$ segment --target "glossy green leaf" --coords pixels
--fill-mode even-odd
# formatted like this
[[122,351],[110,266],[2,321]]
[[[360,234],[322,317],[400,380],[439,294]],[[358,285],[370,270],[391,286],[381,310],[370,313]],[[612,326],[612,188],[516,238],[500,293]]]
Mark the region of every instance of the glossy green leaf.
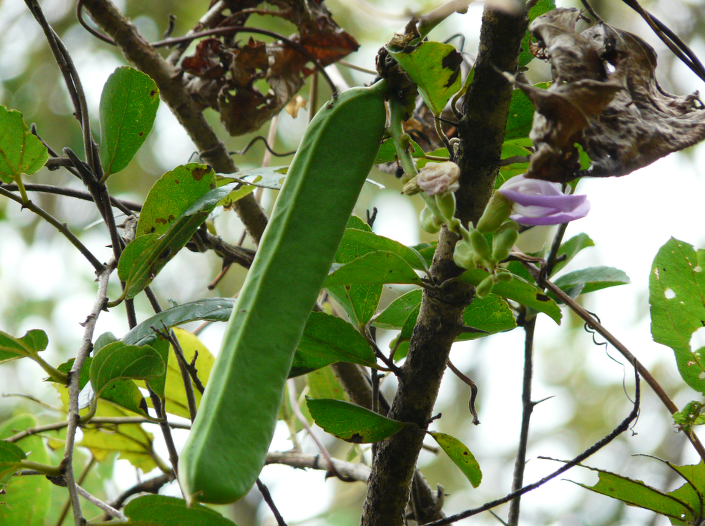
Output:
[[336,266],[328,276],[324,286],[329,287],[336,285],[367,284],[384,284],[388,283],[421,285],[422,281],[411,266],[402,258],[394,253],[386,251],[379,251],[369,253],[342,266]]
[[[52,490],[53,484],[44,476],[22,476],[12,478],[4,489],[6,494],[0,496],[0,524],[7,525],[38,526],[44,526],[50,510]],[[23,451],[28,451],[27,459],[41,464],[48,465],[52,462],[42,437],[37,435],[28,436],[12,444],[5,442],[1,440],[15,434],[19,430],[35,427],[38,423],[34,416],[29,414],[23,414],[6,421],[0,425],[0,485],[3,479],[3,459],[9,460],[18,455],[25,459]]]
[[589,268],[568,273],[554,280],[554,284],[560,288],[570,296],[574,298],[581,294],[585,294],[602,289],[631,283],[628,277],[623,271],[610,267],[591,267]]
[[198,320],[227,322],[232,311],[234,299],[230,298],[205,298],[198,300],[178,305],[165,310],[139,324],[124,336],[123,342],[128,345],[141,345],[148,344],[156,338],[153,328],[161,330],[165,327],[169,328]]
[[208,192],[216,187],[215,174],[210,166],[194,163],[179,166],[172,170],[165,173],[151,188],[140,213],[136,235],[153,234],[162,235],[169,229],[169,225],[173,222],[191,205]]
[[378,328],[388,330],[400,329],[404,324],[412,311],[419,307],[422,297],[422,289],[415,289],[400,296],[390,303],[387,308],[372,320],[372,325]]
[[126,282],[126,298],[131,299],[149,285],[159,272],[186,244],[222,198],[226,196],[232,189],[233,185],[227,185],[208,192],[192,204],[176,219],[169,226],[168,230],[161,235],[155,234],[147,234],[138,237],[128,245],[123,252],[118,264],[118,274],[121,280]]
[[144,521],[159,526],[234,526],[233,522],[225,518],[213,509],[198,503],[193,503],[188,507],[183,499],[159,495],[145,495],[130,501],[126,506],[124,510],[125,515],[132,521]]
[[463,333],[458,337],[456,341],[472,340],[500,332],[504,332],[516,328],[516,322],[515,318],[507,303],[499,296],[495,294],[491,294],[482,299],[475,298],[471,304],[466,308],[463,314],[463,320],[465,325],[485,331],[485,333]]
[[[515,275],[512,280],[508,282],[501,281],[495,284],[492,290],[493,293],[506,299],[509,299],[538,311],[546,314],[559,324],[562,316],[559,308],[555,301],[534,286]],[[484,269],[478,268],[469,270],[462,274],[461,280],[476,286],[485,278],[490,274]]]
[[423,42],[408,53],[404,51],[389,51],[391,54],[417,86],[420,94],[427,105],[435,115],[439,115],[445,107],[449,99],[461,88],[462,82],[460,71],[463,56],[451,45],[438,42]]
[[147,380],[165,373],[165,362],[156,350],[148,346],[129,346],[119,341],[107,345],[97,352],[90,365],[89,377],[97,396],[115,380],[136,379]]
[[[505,133],[505,142],[513,139],[528,138],[532,125],[534,112],[534,108],[533,104],[527,95],[520,89],[515,89],[512,93],[511,101]],[[545,89],[551,84],[547,83],[534,84],[534,88]]]
[[[673,524],[690,524],[694,517],[693,511],[700,508],[697,496],[690,485],[686,483],[682,488],[671,493],[667,493],[647,485],[641,481],[628,478],[621,475],[598,469],[582,466],[587,469],[598,472],[599,480],[594,486],[576,483],[581,486],[592,491],[621,501],[629,505],[649,510],[664,515],[670,519]],[[682,499],[685,495],[675,495],[687,485],[691,498]]]
[[345,441],[355,443],[371,443],[380,441],[396,433],[405,427],[414,425],[393,420],[373,412],[360,406],[343,401],[326,399],[313,399],[307,397],[308,408],[317,425],[329,433]]
[[337,317],[321,312],[312,312],[308,319],[294,357],[290,376],[296,376],[338,362],[349,362],[372,367],[376,366],[376,359],[373,351],[365,339],[352,325]]
[[9,110],[0,104],[0,181],[8,184],[20,179],[22,174],[32,175],[42,168],[48,160],[48,152],[43,143],[33,134],[25,123],[22,114],[15,110]]
[[[538,0],[534,6],[529,11],[528,17],[530,22],[532,21],[537,17],[553,9],[556,7],[555,0]],[[523,67],[527,65],[530,61],[534,59],[534,56],[529,49],[529,45],[531,38],[528,32],[527,32],[522,41],[521,50],[519,57],[518,66]]]
[[123,66],[116,69],[108,79],[103,89],[100,105],[101,139],[101,161],[106,175],[118,172],[126,167],[147,138],[153,126],[159,104],[159,91],[154,81],[147,75],[128,66]]
[[436,432],[429,432],[429,433],[453,462],[460,469],[470,482],[475,489],[480,485],[482,478],[482,474],[479,464],[473,455],[465,445],[457,439],[447,434]]
[[5,442],[0,439],[0,484],[4,484],[19,469],[18,462],[26,458],[26,456],[23,450],[13,443]]
[[0,331],[0,363],[24,357],[29,357],[41,351],[45,350],[48,344],[48,338],[45,332],[41,330],[35,329],[27,332],[20,338],[16,338],[4,332]]
[[697,391],[705,394],[705,349],[691,349],[690,342],[692,334],[705,325],[705,250],[694,251],[693,246],[672,237],[658,252],[653,263],[649,282],[651,313],[651,331],[654,340],[673,349],[680,374],[688,385]]

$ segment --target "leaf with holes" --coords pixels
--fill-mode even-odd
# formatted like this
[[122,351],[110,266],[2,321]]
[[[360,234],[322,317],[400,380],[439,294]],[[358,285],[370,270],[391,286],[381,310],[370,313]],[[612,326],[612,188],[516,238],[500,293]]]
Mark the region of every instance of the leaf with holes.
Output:
[[15,110],[9,110],[0,104],[0,181],[10,184],[14,181],[20,181],[22,174],[32,175],[42,168],[46,163],[48,159],[47,149],[37,136],[33,134],[25,123],[21,113]]
[[473,455],[465,445],[457,439],[447,434],[436,432],[429,432],[429,433],[458,468],[463,472],[474,488],[476,488],[480,485],[482,478],[482,474],[479,464]]
[[103,89],[100,105],[101,139],[101,159],[105,174],[109,175],[120,171],[126,167],[147,138],[153,126],[159,104],[159,91],[154,81],[147,75],[128,66],[123,66],[116,69],[108,79]]
[[691,339],[693,334],[705,325],[705,271],[705,250],[700,249],[696,252],[690,244],[671,238],[658,252],[653,263],[649,282],[651,313],[651,330],[654,341],[670,347],[674,351],[679,372],[687,384],[697,391],[705,394],[705,348],[691,349]]
[[413,48],[410,52],[389,50],[389,52],[418,87],[420,94],[427,105],[435,115],[440,115],[450,98],[460,89],[462,84],[460,72],[460,66],[463,60],[461,54],[451,45],[438,42],[423,42],[418,46]]
[[317,425],[329,433],[345,441],[355,443],[371,443],[378,442],[398,432],[406,427],[415,426],[415,424],[405,423],[390,419],[359,406],[339,400],[323,399],[312,399],[307,397],[307,403],[309,410]]

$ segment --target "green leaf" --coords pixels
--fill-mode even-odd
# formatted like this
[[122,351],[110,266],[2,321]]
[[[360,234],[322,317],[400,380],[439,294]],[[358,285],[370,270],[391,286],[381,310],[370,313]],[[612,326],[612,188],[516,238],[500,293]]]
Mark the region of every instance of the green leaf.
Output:
[[342,266],[336,265],[325,281],[325,288],[337,285],[368,284],[382,284],[389,283],[421,285],[422,281],[411,266],[402,258],[393,252],[383,251],[369,253]]
[[[39,476],[23,476],[10,479],[5,489],[6,495],[0,495],[0,524],[31,526],[44,526],[50,509],[53,484],[45,477]],[[5,463],[13,458],[18,460],[25,457],[23,450],[29,452],[27,459],[45,465],[52,463],[42,437],[37,435],[30,435],[12,444],[0,440],[0,486],[3,482],[3,472],[11,468]],[[21,430],[36,427],[38,423],[34,416],[29,414],[22,414],[0,424],[0,439],[5,439]]]
[[210,166],[194,163],[179,166],[165,173],[151,188],[140,213],[136,235],[153,234],[162,235],[169,229],[169,225],[174,221],[190,206],[206,193],[216,188],[215,174]]
[[591,267],[589,268],[568,273],[554,280],[554,284],[560,288],[570,296],[574,298],[581,294],[585,294],[602,289],[631,283],[628,277],[623,271],[610,267]]
[[30,357],[41,351],[45,350],[48,344],[48,338],[45,332],[38,329],[28,331],[22,338],[16,338],[4,332],[0,331],[0,363],[24,357]]
[[[392,140],[386,139],[381,145],[376,158],[373,164],[381,164],[385,163],[396,162],[397,158],[396,149]],[[421,158],[425,155],[423,149],[412,139],[410,139],[410,150],[413,158]]]
[[561,244],[558,253],[558,257],[565,256],[563,260],[558,262],[555,266],[551,274],[554,275],[567,265],[579,252],[585,248],[595,246],[593,241],[585,232],[571,238],[567,241]]
[[105,174],[109,175],[120,171],[125,168],[145,141],[152,128],[159,104],[159,91],[154,81],[147,75],[130,67],[123,66],[118,68],[108,79],[103,89],[100,105],[101,139],[101,159]]
[[460,65],[462,61],[462,55],[451,45],[438,42],[424,42],[410,52],[389,50],[390,53],[405,71],[413,82],[417,84],[420,94],[427,105],[435,115],[439,115],[445,107],[448,101],[460,88],[462,84],[460,72]]
[[135,379],[147,380],[165,374],[165,363],[159,353],[150,346],[129,346],[119,341],[107,345],[97,352],[90,365],[89,378],[98,398],[101,392],[116,380]]
[[[650,486],[641,481],[630,479],[621,475],[585,466],[580,466],[598,472],[599,480],[594,486],[588,486],[584,484],[575,483],[592,491],[621,501],[628,505],[646,509],[666,516],[675,524],[690,524],[694,517],[689,503],[676,496],[674,491],[668,494]],[[693,495],[696,495],[690,486],[686,484]],[[696,504],[698,510],[700,505]]]
[[[12,475],[20,469],[18,465],[19,461],[24,460],[26,456],[23,450],[13,443],[11,443],[0,440],[0,484],[3,484],[9,480]],[[2,510],[2,506],[0,506],[0,510]]]
[[405,423],[390,419],[357,405],[338,400],[322,399],[312,399],[307,397],[308,408],[317,425],[329,433],[345,441],[355,443],[371,443],[381,441],[406,427],[415,426],[415,424]]
[[312,312],[306,324],[294,357],[290,377],[303,374],[337,362],[348,362],[373,367],[377,366],[374,353],[369,344],[365,339],[352,325],[337,317],[320,312]]
[[409,312],[409,314],[401,328],[400,334],[390,343],[390,350],[396,349],[393,357],[396,362],[406,357],[408,354],[411,336],[418,320],[418,316],[420,312],[420,304],[419,304]]
[[[559,324],[561,319],[561,312],[556,302],[534,286],[514,274],[513,280],[507,282],[501,281],[495,284],[492,290],[493,293],[506,299],[512,300],[546,314]],[[478,268],[467,271],[461,275],[460,279],[471,284],[476,286],[490,274],[484,269]]]
[[340,382],[334,373],[331,367],[325,367],[311,372],[306,375],[306,379],[309,390],[308,393],[313,399],[333,399],[337,400],[348,401],[348,398],[344,389]]
[[512,312],[506,302],[500,297],[495,294],[491,294],[482,299],[475,298],[472,302],[465,310],[463,316],[463,320],[465,325],[486,331],[486,334],[480,333],[462,333],[455,341],[460,341],[471,340],[484,337],[490,334],[507,331],[516,328],[516,321]]
[[131,501],[126,505],[124,513],[131,521],[142,521],[161,526],[234,526],[233,522],[225,518],[213,509],[198,503],[193,503],[188,507],[183,499],[158,495],[145,495]]
[[[517,156],[528,157],[532,152],[533,142],[527,138],[520,138],[505,141],[502,146],[501,158],[506,159]],[[516,163],[500,167],[500,171],[495,181],[495,189],[499,188],[508,180],[517,175],[525,173],[528,168],[528,162]]]
[[[537,17],[555,8],[555,0],[540,0],[529,10],[528,17],[530,22],[534,20]],[[527,30],[527,32],[522,42],[518,65],[520,68],[526,66],[530,61],[534,59],[534,56],[529,49],[530,35]]]
[[274,166],[270,167],[260,167],[242,171],[226,175],[218,175],[218,187],[233,181],[244,184],[240,184],[218,203],[218,206],[223,206],[226,210],[232,208],[235,202],[250,194],[257,188],[264,188],[277,190],[281,189],[281,181],[285,178],[288,167],[284,166]]
[[436,441],[453,462],[463,473],[475,489],[480,485],[482,478],[482,474],[479,464],[473,455],[465,445],[457,439],[447,434],[436,432],[428,432]]
[[161,330],[165,327],[169,328],[197,320],[227,322],[231,314],[233,305],[235,300],[231,298],[206,298],[175,306],[165,310],[139,324],[124,336],[123,342],[128,345],[143,345],[152,342],[156,337],[153,328]]
[[[528,138],[532,125],[534,112],[534,108],[533,104],[527,95],[520,89],[515,89],[512,94],[505,134],[505,142],[512,139]],[[540,83],[533,86],[540,89],[546,89],[551,83]]]
[[210,191],[201,197],[184,211],[179,217],[170,224],[168,230],[160,236],[156,234],[147,234],[138,237],[125,248],[118,263],[118,274],[121,280],[126,282],[126,299],[131,299],[149,285],[159,272],[186,244],[222,198],[226,196],[232,189],[233,185],[227,185]]
[[691,350],[690,342],[692,334],[705,325],[705,271],[705,250],[695,251],[692,246],[684,242],[671,238],[659,251],[654,260],[649,282],[651,313],[651,331],[654,340],[673,349],[680,374],[688,385],[697,391],[705,394],[705,349]]
[[22,174],[32,175],[41,169],[46,163],[48,159],[47,147],[33,134],[25,123],[21,113],[15,110],[9,110],[4,106],[0,105],[0,181],[8,184],[19,180]]
[[[153,435],[145,430],[140,424],[122,424],[110,428],[109,433],[104,429],[94,427],[89,424],[82,427],[83,438],[77,445],[88,448],[99,462],[110,459],[113,453],[119,453],[119,458],[127,460],[135,467],[147,473],[157,467],[155,456],[152,445],[153,441]],[[105,402],[101,398],[98,402],[96,416],[109,418],[134,416],[118,406]]]
[[372,320],[372,325],[378,328],[388,330],[400,329],[405,323],[411,312],[419,307],[422,297],[422,289],[415,289],[400,296],[390,303],[387,308]]

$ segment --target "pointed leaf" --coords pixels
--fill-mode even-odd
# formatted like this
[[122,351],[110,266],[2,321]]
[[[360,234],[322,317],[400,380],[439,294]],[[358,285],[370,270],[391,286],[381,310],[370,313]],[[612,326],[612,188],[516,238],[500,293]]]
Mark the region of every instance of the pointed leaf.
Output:
[[118,274],[121,280],[126,282],[126,298],[131,299],[149,285],[159,272],[186,244],[222,198],[232,190],[232,184],[208,192],[191,205],[175,220],[170,224],[168,230],[160,236],[156,234],[147,234],[138,237],[125,248],[118,263]]
[[567,241],[561,244],[558,253],[558,257],[565,256],[565,258],[557,263],[554,268],[551,275],[554,275],[567,265],[579,252],[586,248],[594,246],[593,240],[586,233],[581,233],[571,238]]
[[308,408],[317,425],[329,433],[343,440],[354,443],[370,443],[380,441],[396,433],[405,427],[416,425],[400,422],[390,419],[359,406],[339,400],[321,399],[312,399],[307,397]]
[[610,267],[592,267],[576,271],[564,275],[554,280],[554,284],[563,290],[572,297],[610,287],[622,285],[630,283],[628,276],[622,271],[618,269]]
[[113,382],[117,380],[132,379],[149,379],[164,374],[165,370],[165,365],[164,361],[157,351],[148,346],[128,346],[121,342],[117,342],[107,345],[97,352],[91,363],[89,376],[97,397],[101,392]]
[[159,495],[145,495],[132,500],[126,505],[124,513],[130,520],[130,524],[134,521],[142,521],[159,526],[234,526],[233,522],[225,518],[215,511],[202,504],[194,503],[187,507],[186,502],[182,499]]
[[175,306],[165,310],[139,324],[123,337],[123,342],[128,345],[141,345],[148,344],[156,338],[153,328],[160,330],[164,327],[169,328],[197,320],[227,322],[230,316],[234,302],[233,298],[205,298],[199,300]]
[[420,285],[422,281],[411,266],[397,254],[386,251],[378,251],[369,253],[346,264],[341,266],[336,265],[325,281],[325,288],[337,285],[370,284],[380,284],[391,283]]
[[47,147],[33,134],[25,123],[21,113],[15,110],[9,110],[0,104],[0,181],[8,184],[20,179],[22,174],[32,175],[42,168],[46,163],[48,159]]
[[628,505],[643,508],[664,515],[678,524],[689,524],[694,517],[692,511],[687,504],[676,497],[649,486],[642,481],[630,479],[621,475],[590,467],[582,466],[587,469],[598,472],[599,481],[593,486],[575,483],[594,492],[602,494],[621,501]]
[[480,485],[482,478],[482,474],[479,464],[473,455],[465,445],[457,439],[447,434],[436,432],[428,432],[436,441],[453,462],[463,473],[475,489]]
[[487,333],[462,333],[455,341],[460,341],[471,340],[484,337],[488,335],[511,330],[517,326],[515,318],[507,303],[499,296],[495,294],[491,294],[482,299],[475,298],[471,304],[465,309],[463,316],[464,324],[471,327],[485,331]]
[[440,115],[449,100],[460,88],[462,84],[460,72],[460,65],[463,60],[459,52],[451,45],[438,42],[423,42],[410,52],[389,50],[391,54],[418,87],[420,94],[428,106],[435,115]]
[[[518,276],[514,275],[513,279],[508,282],[501,281],[495,284],[492,290],[493,293],[504,298],[512,300],[546,314],[560,325],[561,315],[560,309],[553,299],[550,298],[544,293]],[[462,274],[460,279],[476,286],[490,274],[484,269],[479,268],[470,270]]]
[[390,303],[387,308],[372,320],[372,325],[378,328],[388,330],[400,329],[405,323],[411,312],[419,307],[422,297],[422,289],[415,289],[400,296]]
[[24,357],[28,357],[46,349],[48,342],[48,338],[45,332],[38,329],[28,331],[23,337],[16,338],[4,332],[0,331],[0,363]]
[[125,168],[144,142],[152,129],[159,103],[159,91],[154,81],[147,75],[130,67],[118,67],[108,79],[103,89],[100,104],[101,138],[101,159],[106,175],[118,172]]
[[690,345],[691,335],[705,325],[705,274],[705,250],[695,251],[692,246],[684,242],[671,238],[659,251],[654,260],[649,282],[651,313],[651,330],[654,341],[673,348],[680,374],[688,385],[701,393],[705,393],[705,361],[704,350],[700,349],[693,351]]
[[365,339],[352,325],[337,317],[320,312],[312,312],[307,322],[295,355],[290,376],[300,375],[333,363],[342,362],[348,362],[373,367],[377,366],[374,353]]

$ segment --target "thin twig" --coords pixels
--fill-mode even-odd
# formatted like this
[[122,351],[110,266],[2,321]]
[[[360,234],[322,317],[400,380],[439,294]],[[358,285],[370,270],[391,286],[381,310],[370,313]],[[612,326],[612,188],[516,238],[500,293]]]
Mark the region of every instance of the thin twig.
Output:
[[455,375],[462,381],[470,387],[471,391],[471,397],[469,403],[469,409],[473,417],[472,423],[475,425],[479,425],[480,423],[477,411],[476,410],[475,403],[478,392],[478,388],[474,381],[461,372],[449,359],[448,361],[448,366]]
[[84,521],[81,510],[73,472],[73,456],[76,432],[80,420],[78,399],[80,391],[79,380],[81,370],[93,347],[92,341],[96,323],[107,299],[107,289],[110,275],[115,267],[116,261],[112,259],[108,264],[98,275],[98,288],[96,300],[93,307],[84,324],[84,333],[82,342],[70,371],[70,381],[68,387],[69,398],[68,403],[68,422],[66,436],[64,456],[61,463],[66,479],[68,490],[71,497],[75,526],[82,526]]
[[70,230],[65,223],[62,223],[44,210],[30,201],[23,203],[21,197],[16,195],[0,186],[0,194],[18,203],[27,209],[36,214],[53,226],[67,238],[91,264],[98,274],[104,270],[104,266],[92,253]]
[[256,480],[256,484],[263,498],[267,504],[274,515],[276,519],[278,526],[287,526],[287,525],[277,508],[266,485],[258,478]]
[[468,517],[473,516],[506,503],[522,495],[539,487],[580,463],[608,444],[623,432],[627,431],[632,421],[638,416],[640,399],[640,385],[639,374],[635,374],[635,401],[631,412],[612,432],[597,442],[560,468],[549,475],[536,482],[523,487],[499,499],[486,503],[482,506],[456,514],[434,522],[427,523],[426,526],[441,526],[453,523]]
[[[83,200],[93,202],[93,198],[90,193],[85,191],[71,188],[42,184],[23,184],[26,190],[32,192],[38,192],[72,197]],[[111,205],[119,209],[128,216],[135,211],[139,212],[142,208],[140,204],[130,201],[116,198],[111,196]],[[0,183],[0,187],[10,191],[18,191],[17,184],[4,184]]]
[[[91,455],[91,458],[82,471],[77,480],[78,488],[83,483],[85,479],[88,475],[96,462],[95,457]],[[61,511],[60,515],[56,522],[56,526],[61,526],[70,508],[71,504],[71,500],[69,497],[64,504]]]
[[337,459],[332,459],[332,464],[321,455],[310,455],[295,451],[290,452],[271,452],[267,454],[266,464],[281,464],[296,468],[303,469],[307,468],[332,472],[331,466],[334,466],[338,473],[342,475],[341,480],[346,481],[356,481],[367,482],[370,474],[370,468],[364,464],[347,462]]
[[127,520],[125,516],[118,510],[103,502],[92,495],[80,486],[76,486],[78,494],[82,496],[87,500],[102,510],[106,513],[118,519],[123,521]]
[[114,501],[110,504],[113,508],[120,509],[128,498],[139,493],[146,493],[157,494],[162,487],[173,480],[173,473],[164,473],[155,477],[139,483],[125,491]]
[[[672,415],[680,410],[644,365],[615,337],[587,311],[548,279],[541,279],[541,272],[531,261],[519,259],[539,285],[546,288],[557,297],[590,326],[604,338],[629,361],[634,364],[638,372],[652,389]],[[691,431],[684,431],[691,443],[703,460],[705,460],[705,449],[697,436]]]

